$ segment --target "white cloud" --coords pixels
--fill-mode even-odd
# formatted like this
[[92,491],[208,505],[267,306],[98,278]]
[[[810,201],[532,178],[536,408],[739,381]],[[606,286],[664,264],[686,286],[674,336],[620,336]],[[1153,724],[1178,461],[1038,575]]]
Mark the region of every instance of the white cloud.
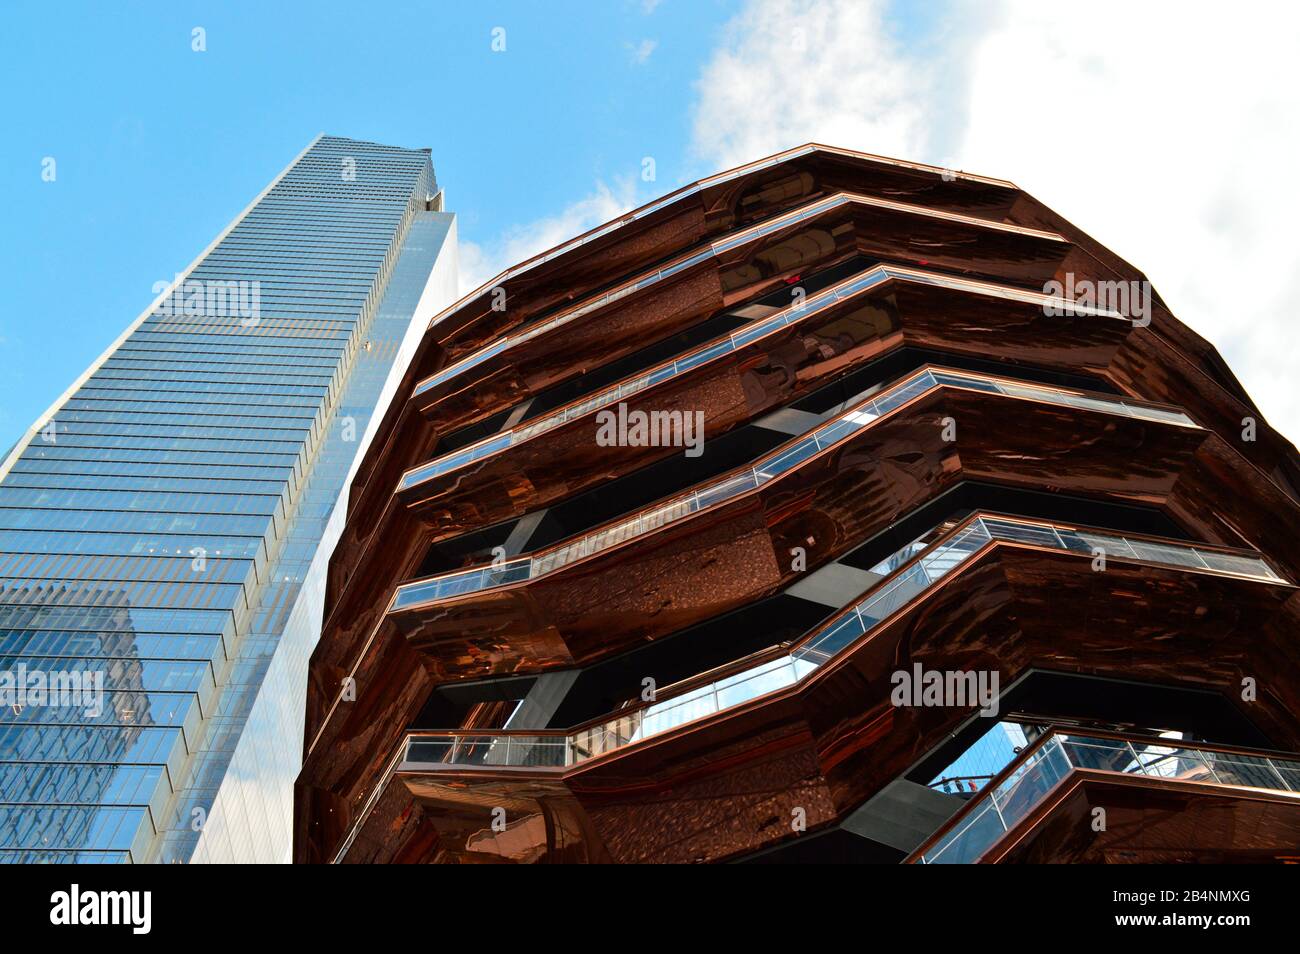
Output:
[[916,155],[926,145],[926,103],[939,73],[907,58],[884,27],[884,4],[871,0],[760,0],[751,3],[724,28],[722,44],[704,69],[698,84],[699,100],[694,119],[694,152],[715,171],[816,139],[868,151]]
[[1290,313],[1288,279],[1300,271],[1300,249],[1289,233],[1299,205],[1290,177],[1300,142],[1300,16],[1283,5],[1269,5],[1259,17],[1181,3],[1092,2],[1075,6],[1023,0],[952,8],[932,27],[923,47],[896,42],[882,2],[754,0],[727,27],[721,44],[701,73],[693,141],[697,159],[711,172],[811,140],[962,168],[1013,180],[1147,273],[1178,316],[1218,347],[1272,424],[1293,438],[1300,437],[1300,321]]
[[466,294],[510,267],[620,216],[636,206],[636,188],[630,180],[610,186],[601,180],[589,195],[571,204],[556,215],[509,228],[488,245],[462,239],[459,244],[461,295]]
[[629,53],[631,61],[634,65],[644,65],[649,59],[651,55],[657,47],[657,41],[650,39],[643,39],[637,44],[627,43],[625,45]]
[[1299,18],[1285,6],[1270,7],[1264,19],[1208,9],[1202,16],[1185,4],[1092,4],[1049,20],[1041,4],[1013,0],[999,27],[986,35],[972,62],[969,124],[959,158],[967,165],[1013,180],[1145,272],[1178,317],[1219,349],[1272,424],[1293,438],[1300,437],[1300,391],[1293,378],[1300,367],[1300,322],[1291,310],[1286,279],[1300,272],[1300,247],[1293,241],[1292,222],[1298,210],[1294,188],[1287,180],[1300,143],[1294,123],[1300,108]]

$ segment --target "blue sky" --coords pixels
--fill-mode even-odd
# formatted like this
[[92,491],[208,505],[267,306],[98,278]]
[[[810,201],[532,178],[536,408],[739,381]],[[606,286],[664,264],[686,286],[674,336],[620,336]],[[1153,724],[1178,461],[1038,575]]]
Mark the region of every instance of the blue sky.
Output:
[[[478,279],[690,180],[811,140],[1012,179],[1145,271],[1181,319],[1216,344],[1273,424],[1293,439],[1300,435],[1300,328],[1288,282],[1234,281],[1234,276],[1300,274],[1300,247],[1292,239],[1300,198],[1287,176],[1300,158],[1300,12],[1275,5],[1229,17],[1190,14],[1182,0],[1060,0],[610,0],[491,3],[187,2],[59,5],[18,0],[0,7],[0,200],[0,267],[6,295],[0,306],[0,449],[4,450],[151,301],[153,285],[182,269],[317,132],[433,149],[434,168],[460,221],[463,274]],[[493,27],[506,29],[506,52],[491,51]],[[655,158],[656,182],[639,180],[645,156]],[[206,30],[206,52],[191,51],[192,28]],[[56,181],[40,178],[44,157],[56,159]]]
[[[272,2],[132,4],[119,13],[88,2],[58,12],[48,3],[6,4],[0,25],[5,137],[0,153],[4,206],[0,236],[6,299],[0,307],[0,449],[6,448],[152,299],[152,285],[182,269],[318,131],[432,150],[435,167],[465,240],[489,247],[516,223],[535,221],[590,193],[596,181],[649,196],[697,176],[686,165],[689,105],[700,62],[736,5],[711,2],[644,4],[615,0],[602,3],[405,4],[316,2],[306,14]],[[639,183],[640,162],[654,155],[658,182]],[[42,182],[41,162],[47,155],[56,159],[56,181]],[[491,51],[491,30],[506,28],[506,52]],[[206,29],[206,52],[190,49],[195,25]]]

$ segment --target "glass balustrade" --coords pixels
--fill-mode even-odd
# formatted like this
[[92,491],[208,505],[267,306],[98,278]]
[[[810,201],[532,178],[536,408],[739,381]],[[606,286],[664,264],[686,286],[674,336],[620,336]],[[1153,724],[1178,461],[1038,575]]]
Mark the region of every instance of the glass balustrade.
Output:
[[496,765],[520,767],[556,767],[567,765],[570,743],[566,737],[558,735],[497,735],[489,733],[469,733],[450,737],[413,739],[408,746],[405,757],[407,761],[457,764],[462,765]]
[[804,461],[936,387],[945,386],[996,393],[1190,427],[1196,425],[1183,413],[1115,398],[1090,397],[1042,385],[1027,385],[959,371],[926,369],[907,378],[884,393],[819,426],[803,438],[776,450],[746,470],[723,477],[714,483],[553,548],[495,566],[486,566],[400,585],[389,610],[401,610],[500,585],[505,585],[536,577],[753,490],[791,470]]
[[[892,279],[914,281],[1039,305],[1053,300],[1044,295],[963,279],[953,279],[893,266],[877,266],[838,285],[747,326],[721,339],[550,413],[527,424],[508,429],[406,471],[398,483],[399,492],[505,450],[531,438],[679,376],[748,345],[787,326],[814,316],[868,289]],[[1112,403],[1102,397],[1075,396],[1074,407],[1110,410]],[[1091,310],[1092,316],[1122,319],[1116,312]],[[1164,414],[1183,417],[1176,412],[1165,410]],[[508,346],[504,341],[494,355]]]
[[1053,788],[1077,768],[1234,787],[1246,787],[1294,794],[1300,800],[1300,760],[1198,747],[1195,743],[1157,743],[1141,738],[1116,738],[1075,733],[1055,732],[1038,745],[1025,752],[1011,771],[986,789],[958,813],[947,831],[916,859],[923,864],[973,864],[1037,806]]
[[575,321],[699,264],[745,244],[757,241],[780,230],[844,205],[856,198],[847,194],[838,194],[707,245],[705,249],[682,256],[662,267],[639,277],[635,280],[529,327],[524,331],[507,336],[419,382],[413,390],[413,395],[420,395],[504,352]]
[[[536,761],[541,744],[530,740],[534,737],[487,733],[454,733],[412,736],[405,758],[409,762],[570,766],[792,686],[816,671],[995,540],[1092,555],[1097,553],[1274,582],[1282,580],[1261,557],[1211,551],[1189,544],[1153,541],[1048,523],[981,514],[964,522],[903,564],[855,604],[781,654],[706,683],[678,691],[657,702],[628,709],[606,721],[585,727],[570,735],[545,737],[546,762]],[[483,761],[487,750],[498,752],[498,758],[518,757],[532,761]],[[527,742],[503,747],[502,739],[522,739]],[[915,541],[900,549],[899,554],[915,552]]]
[[[1011,190],[1017,188],[1011,183],[902,161],[846,149],[817,145],[807,145],[786,151],[767,158],[723,172],[677,190],[620,218],[566,242],[504,271],[488,281],[432,320],[431,327],[447,314],[451,314],[465,302],[475,299],[487,290],[584,245],[655,213],[683,199],[725,182],[817,152],[866,159],[874,162],[938,174],[953,175],[960,179],[996,185]],[[1060,240],[1059,236],[1021,227],[1007,226],[1017,231],[1046,235]],[[988,220],[982,220],[993,225],[1001,224]]]

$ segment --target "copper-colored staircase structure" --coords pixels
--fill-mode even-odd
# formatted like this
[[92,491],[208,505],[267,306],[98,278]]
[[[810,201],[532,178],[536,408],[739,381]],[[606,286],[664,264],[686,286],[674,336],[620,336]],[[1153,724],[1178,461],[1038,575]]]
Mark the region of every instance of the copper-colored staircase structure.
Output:
[[[701,181],[507,271],[432,320],[351,488],[347,527],[332,560],[322,636],[311,661],[305,754],[295,805],[295,860],[303,862],[679,862],[809,858],[846,839],[860,858],[896,861],[1281,860],[1300,826],[1300,780],[1285,753],[1300,750],[1300,462],[1294,447],[1267,424],[1214,349],[1172,315],[1139,272],[1012,184],[811,144]],[[1100,687],[1124,679],[1123,697],[1089,689],[1035,704],[1036,744],[916,843],[879,845],[862,819],[982,724],[970,700],[929,707],[896,704],[890,680],[911,668],[995,676],[1009,706],[1047,678]],[[699,424],[697,453],[672,440],[601,439],[601,428],[618,415]],[[1069,762],[1073,738],[1129,744],[1139,770]],[[1201,775],[1142,773],[1140,753],[1174,738]],[[1063,300],[1058,289],[1084,286],[1147,292],[1149,310]],[[1038,789],[1016,788],[1023,811],[996,831],[986,827],[1000,791],[1042,762]],[[1271,787],[1212,771],[1215,763],[1283,765]],[[1112,825],[1094,837],[1079,828],[1094,807],[1112,805]],[[1165,712],[1143,699],[1188,699]]]

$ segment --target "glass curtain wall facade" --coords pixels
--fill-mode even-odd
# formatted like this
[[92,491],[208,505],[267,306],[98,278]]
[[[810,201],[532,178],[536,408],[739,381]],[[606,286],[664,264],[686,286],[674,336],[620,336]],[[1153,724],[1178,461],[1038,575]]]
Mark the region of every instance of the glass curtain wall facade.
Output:
[[[307,656],[317,636],[309,603],[324,596],[309,574],[389,373],[400,362],[417,308],[444,305],[455,281],[454,216],[444,212],[428,152],[321,135],[299,155],[11,451],[0,472],[0,688],[9,690],[0,717],[0,862],[97,862],[286,859],[292,779],[301,755],[301,698]],[[297,685],[294,701],[270,698]]]

